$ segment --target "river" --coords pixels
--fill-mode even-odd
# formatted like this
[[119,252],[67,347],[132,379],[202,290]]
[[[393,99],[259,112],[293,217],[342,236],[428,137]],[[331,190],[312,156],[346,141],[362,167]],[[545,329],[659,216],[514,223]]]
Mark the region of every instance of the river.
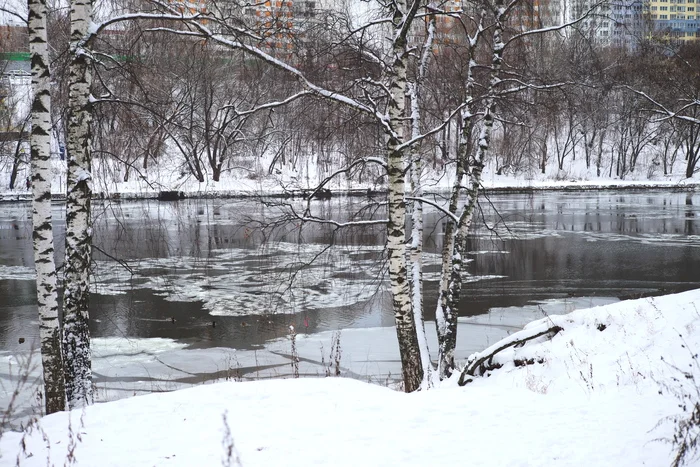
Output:
[[[188,200],[172,203],[152,201],[98,203],[95,208],[95,258],[90,328],[94,337],[172,338],[193,347],[257,348],[269,340],[287,334],[290,323],[309,334],[336,329],[392,326],[393,320],[386,289],[383,247],[385,237],[380,225],[346,231],[279,221],[280,209],[253,200]],[[699,233],[700,196],[693,193],[603,192],[547,192],[531,194],[500,194],[481,199],[479,216],[470,235],[468,276],[460,309],[460,316],[482,315],[497,307],[518,307],[544,300],[590,297],[628,298],[681,291],[700,286],[700,240]],[[30,343],[38,336],[32,277],[31,218],[28,204],[1,204],[0,209],[0,350],[17,349],[20,336]],[[429,320],[434,307],[438,258],[445,221],[440,212],[429,207],[426,217],[426,307]],[[360,198],[335,198],[311,203],[323,216],[345,219],[368,202]],[[53,206],[59,259],[65,221],[59,205]]]

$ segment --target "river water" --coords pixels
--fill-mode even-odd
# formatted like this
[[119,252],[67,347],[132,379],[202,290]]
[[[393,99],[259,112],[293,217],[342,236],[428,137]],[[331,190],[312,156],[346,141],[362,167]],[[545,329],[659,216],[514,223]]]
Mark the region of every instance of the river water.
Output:
[[[241,349],[259,349],[269,340],[289,334],[289,324],[307,334],[340,329],[385,327],[394,324],[386,286],[383,248],[385,237],[381,225],[338,230],[326,225],[306,225],[282,220],[280,207],[251,200],[186,200],[178,202],[139,201],[95,203],[95,257],[91,311],[93,337],[169,338],[190,348],[227,347]],[[574,301],[578,298],[628,298],[681,291],[699,287],[700,253],[700,196],[694,193],[593,191],[494,195],[480,199],[480,214],[470,236],[468,273],[459,315],[476,317],[497,309],[513,310],[536,303]],[[0,204],[0,351],[14,351],[36,341],[38,334],[33,279],[30,206],[26,204]],[[435,208],[426,209],[426,307],[429,320],[434,307],[438,256],[443,239],[444,217]],[[369,200],[362,198],[336,198],[311,203],[316,216],[346,220],[360,210],[364,219],[385,217],[384,208],[368,209]],[[61,204],[53,206],[57,244],[61,245],[65,226]],[[303,209],[304,201],[291,201],[292,208]]]

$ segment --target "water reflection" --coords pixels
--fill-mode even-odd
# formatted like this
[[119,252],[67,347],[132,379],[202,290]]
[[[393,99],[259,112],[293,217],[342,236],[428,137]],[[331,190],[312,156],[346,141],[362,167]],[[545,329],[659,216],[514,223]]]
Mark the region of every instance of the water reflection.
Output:
[[[382,268],[385,235],[380,225],[338,231],[333,226],[282,221],[282,207],[248,200],[190,200],[173,203],[150,201],[95,204],[95,290],[91,308],[95,336],[169,337],[200,346],[255,347],[268,339],[285,335],[290,324],[307,333],[346,327],[367,327],[393,324]],[[589,192],[583,193],[544,193],[490,196],[480,200],[480,215],[469,237],[469,274],[500,277],[465,283],[460,315],[483,314],[493,307],[520,306],[534,300],[580,296],[628,297],[684,290],[700,286],[693,272],[700,264],[700,243],[696,233],[698,204],[695,193],[636,193]],[[31,337],[35,315],[33,282],[0,277],[0,348],[15,348],[18,336]],[[29,205],[0,205],[0,266],[31,267],[32,259]],[[347,220],[362,210],[378,219],[386,216],[381,205],[367,209],[367,199],[337,199],[313,202],[314,216]],[[438,270],[437,256],[444,240],[445,217],[436,209],[426,209],[425,239],[428,277]],[[60,205],[54,208],[59,264],[64,226]],[[429,319],[436,299],[436,282],[427,282],[425,304]],[[131,272],[115,260],[126,262]],[[300,201],[294,209],[304,209]]]
[[504,307],[516,300],[529,300],[576,295],[613,296],[624,298],[689,289],[699,286],[693,271],[700,259],[699,243],[696,235],[697,194],[691,193],[624,193],[588,193],[551,193],[494,197],[484,207],[483,219],[471,237],[473,250],[506,249],[511,253],[504,255],[476,255],[473,270],[489,274],[506,273],[506,278],[466,285],[471,295],[462,313],[481,313],[497,303]]

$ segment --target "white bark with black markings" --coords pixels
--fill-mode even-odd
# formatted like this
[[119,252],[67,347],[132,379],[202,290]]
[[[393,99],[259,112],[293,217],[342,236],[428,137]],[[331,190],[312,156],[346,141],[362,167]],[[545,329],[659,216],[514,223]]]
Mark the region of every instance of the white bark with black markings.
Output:
[[68,175],[66,207],[66,253],[63,322],[64,328],[63,339],[66,370],[66,390],[69,406],[73,408],[92,403],[91,351],[89,328],[89,287],[92,233],[91,204],[92,189],[91,167],[90,128],[91,111],[90,94],[91,79],[88,52],[85,48],[92,16],[92,0],[74,0],[71,4],[71,45],[72,59],[70,67],[69,104],[69,117],[67,129]]
[[448,211],[452,216],[452,221],[447,223],[444,236],[444,243],[441,258],[441,271],[438,300],[436,311],[436,328],[438,340],[438,374],[441,379],[449,377],[454,369],[454,350],[456,346],[457,318],[457,308],[460,297],[449,294],[456,279],[461,279],[463,260],[462,255],[456,255],[455,246],[461,222],[465,217],[458,213],[465,187],[465,182],[469,172],[472,147],[472,134],[475,124],[476,111],[474,107],[475,71],[477,67],[476,53],[482,33],[487,10],[483,9],[478,20],[479,25],[473,36],[469,37],[469,56],[467,72],[465,105],[460,115],[460,123],[461,133],[457,151],[455,169],[455,179],[448,206]]
[[389,259],[389,274],[392,296],[392,302],[402,365],[404,388],[407,393],[419,389],[423,378],[423,370],[408,280],[405,238],[406,205],[405,194],[405,175],[407,150],[402,144],[405,138],[404,119],[406,112],[407,67],[409,58],[407,43],[408,32],[420,4],[420,0],[415,0],[409,4],[405,1],[398,1],[393,12],[394,37],[392,45],[393,61],[388,73],[390,97],[388,110],[390,131],[387,132],[388,204],[387,246]]
[[32,124],[30,145],[31,151],[32,185],[33,201],[32,208],[34,260],[36,271],[37,301],[39,317],[41,354],[44,380],[45,408],[47,414],[65,410],[66,400],[60,326],[58,316],[58,304],[51,207],[51,163],[50,159],[51,127],[51,112],[49,59],[46,26],[46,16],[47,10],[45,0],[28,0],[29,19],[28,28],[31,56],[33,96],[31,114]]
[[[439,347],[438,364],[440,378],[449,377],[455,369],[454,355],[456,343],[458,308],[461,297],[462,279],[467,243],[467,237],[477,203],[486,154],[490,149],[494,120],[494,114],[497,101],[496,95],[499,84],[505,46],[503,39],[504,24],[508,10],[505,6],[503,0],[497,0],[494,4],[494,19],[492,41],[492,59],[490,69],[490,78],[483,110],[483,120],[475,155],[471,158],[471,134],[473,127],[473,114],[467,109],[462,115],[462,133],[459,149],[456,180],[449,208],[451,213],[456,213],[459,198],[465,191],[466,197],[459,215],[459,221],[448,229],[443,255],[443,266],[440,293],[436,315]],[[473,70],[476,65],[474,59],[470,57],[467,90],[473,89]],[[472,41],[473,45],[479,38],[478,34]],[[485,16],[482,12],[482,21]]]
[[[423,163],[421,155],[421,143],[417,142],[410,147],[410,166],[412,205],[412,227],[409,245],[410,286],[412,305],[423,372],[422,388],[427,389],[434,386],[435,371],[430,358],[430,353],[425,328],[423,307],[423,236],[424,232],[423,211],[423,205],[420,199],[423,195],[422,181],[423,171]],[[426,75],[432,53],[433,42],[436,26],[435,14],[431,14],[428,20],[427,32],[420,61],[415,79],[409,86],[411,133],[411,139],[417,140],[421,134],[422,117],[420,108],[421,98],[421,88]]]

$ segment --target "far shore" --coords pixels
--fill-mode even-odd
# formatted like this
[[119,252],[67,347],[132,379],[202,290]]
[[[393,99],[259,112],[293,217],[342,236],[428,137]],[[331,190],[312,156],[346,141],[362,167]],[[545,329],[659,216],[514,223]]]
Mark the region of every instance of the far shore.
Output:
[[[633,191],[650,190],[657,191],[690,192],[700,190],[700,181],[693,181],[686,179],[679,181],[663,180],[659,181],[613,180],[581,181],[537,181],[531,184],[526,180],[522,180],[522,184],[512,184],[507,182],[519,182],[510,178],[503,184],[485,184],[481,191],[485,193],[506,193],[565,192],[607,191]],[[139,192],[128,191],[106,193],[102,191],[95,191],[93,200],[129,201],[144,200],[176,201],[180,199],[241,199],[266,198],[305,199],[315,193],[313,189],[299,190],[265,190],[264,194],[254,190],[208,190],[151,190]],[[334,196],[343,197],[370,197],[386,195],[387,189],[383,187],[373,188],[337,189],[319,191],[313,199],[326,200]],[[0,203],[31,202],[32,196],[30,191],[8,191],[0,193]],[[425,187],[425,195],[444,194],[450,191],[449,187],[442,186],[438,187]],[[66,195],[62,193],[52,193],[52,201],[65,201]]]

